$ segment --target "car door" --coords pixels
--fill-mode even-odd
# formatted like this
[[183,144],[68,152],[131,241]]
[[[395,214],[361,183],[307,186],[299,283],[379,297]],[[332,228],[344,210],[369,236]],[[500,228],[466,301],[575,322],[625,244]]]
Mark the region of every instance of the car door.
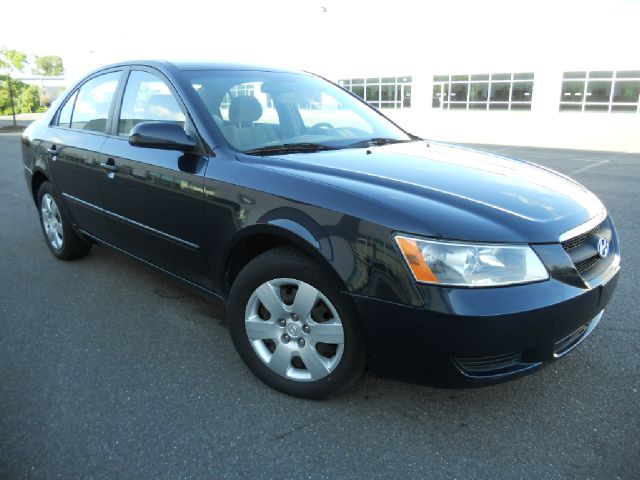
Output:
[[179,122],[192,135],[197,136],[173,87],[160,73],[149,69],[132,69],[129,74],[113,127],[114,136],[107,138],[103,148],[107,163],[112,166],[113,172],[105,182],[102,191],[107,218],[112,234],[112,243],[129,253],[205,288],[211,285],[203,244],[203,197],[204,175],[207,159],[203,154],[131,146],[128,139],[131,128],[142,121],[156,121]]
[[104,159],[101,153],[110,124],[118,84],[123,72],[119,69],[95,75],[79,86],[66,100],[55,117],[49,129],[49,135],[44,144],[49,156],[48,163],[54,184],[61,195],[66,208],[79,228],[98,237],[102,238],[108,235],[108,226],[102,211],[101,184],[105,180]]

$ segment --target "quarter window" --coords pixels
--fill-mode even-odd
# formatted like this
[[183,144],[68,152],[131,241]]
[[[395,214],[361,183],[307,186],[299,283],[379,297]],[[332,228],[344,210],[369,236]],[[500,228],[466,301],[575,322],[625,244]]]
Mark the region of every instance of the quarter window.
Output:
[[118,83],[121,72],[112,72],[93,78],[80,87],[71,118],[71,129],[82,130],[104,133],[106,132],[108,115],[111,105]]
[[123,99],[118,126],[118,135],[128,137],[131,130],[136,124],[146,121],[165,121],[176,122],[184,126],[185,116],[178,102],[165,82],[156,75],[142,71],[132,71],[129,76]]
[[77,91],[69,97],[60,111],[58,118],[57,124],[59,127],[70,128],[71,122],[72,113],[74,105],[77,95]]
[[512,73],[448,75],[437,75],[433,77],[432,108],[448,110],[531,110],[534,81],[534,73]]
[[580,72],[564,72],[559,111],[589,111],[612,112],[626,112],[635,113],[640,112],[640,71],[584,71]]

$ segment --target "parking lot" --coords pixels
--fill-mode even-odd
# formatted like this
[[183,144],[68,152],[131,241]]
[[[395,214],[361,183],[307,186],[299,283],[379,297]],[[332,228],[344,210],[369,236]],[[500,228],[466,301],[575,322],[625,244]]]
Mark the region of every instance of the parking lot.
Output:
[[233,349],[225,323],[224,308],[197,295],[167,277],[105,248],[95,248],[87,258],[74,262],[60,262],[50,254],[41,235],[36,212],[23,178],[18,135],[0,134],[0,478],[287,478],[628,479],[640,479],[640,318],[637,305],[640,277],[640,155],[505,147],[484,148],[543,164],[576,178],[601,197],[615,221],[622,242],[623,268],[618,288],[602,322],[587,341],[560,362],[519,380],[481,389],[449,390],[394,382],[366,375],[356,387],[328,400],[315,403],[288,397],[267,388],[249,373]]

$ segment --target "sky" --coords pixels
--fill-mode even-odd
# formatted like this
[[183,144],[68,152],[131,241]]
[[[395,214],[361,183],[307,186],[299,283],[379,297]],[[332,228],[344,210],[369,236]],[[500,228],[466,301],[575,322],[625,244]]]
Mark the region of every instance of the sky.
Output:
[[3,6],[3,20],[0,32],[0,46],[21,50],[33,55],[60,55],[64,60],[67,79],[74,80],[90,70],[115,61],[140,58],[225,61],[280,66],[309,70],[332,78],[360,70],[393,69],[428,62],[432,59],[481,63],[486,55],[533,59],[539,63],[558,62],[578,64],[602,46],[602,36],[614,37],[620,48],[610,49],[611,42],[606,42],[607,53],[621,69],[624,62],[638,63],[637,34],[640,23],[640,0],[577,1],[571,0],[538,1],[496,0],[477,1],[379,0],[245,0],[229,2],[184,0],[180,2],[119,0],[106,2],[31,0],[27,3],[11,2]]

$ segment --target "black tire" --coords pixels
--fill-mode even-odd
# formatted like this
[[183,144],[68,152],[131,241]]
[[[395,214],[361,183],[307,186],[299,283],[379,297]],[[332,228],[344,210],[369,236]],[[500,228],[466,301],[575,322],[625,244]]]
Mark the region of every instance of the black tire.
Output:
[[[74,260],[85,256],[91,251],[91,245],[82,239],[73,229],[62,207],[62,204],[59,198],[50,182],[46,181],[41,185],[37,195],[37,205],[41,228],[47,245],[54,256],[62,260]],[[51,225],[51,220],[61,228],[55,229],[57,233],[50,236],[47,230],[47,224]],[[43,201],[45,205],[46,214],[43,210]]]
[[[357,329],[356,314],[348,298],[340,292],[336,279],[309,256],[296,249],[286,247],[271,250],[257,257],[244,267],[235,280],[230,292],[227,312],[231,336],[236,349],[242,359],[253,373],[266,384],[281,392],[302,398],[317,399],[331,395],[355,383],[361,376],[365,366],[365,354],[363,344]],[[257,304],[259,309],[265,306],[257,299],[258,287],[264,286],[265,282],[288,282],[288,278],[294,280],[305,291],[317,290],[319,294],[307,319],[297,318],[293,312],[285,325],[273,325],[268,328],[282,327],[277,332],[281,339],[271,340],[249,339],[244,316]],[[305,380],[288,378],[269,367],[264,357],[274,356],[277,350],[294,356],[283,360],[292,375],[309,376]],[[317,336],[326,327],[334,329],[341,323],[343,344],[314,343],[314,330]],[[319,358],[328,365],[326,376],[314,378],[314,374],[302,358],[303,352],[306,359]],[[292,295],[290,308],[295,311],[293,300],[297,301],[298,287],[294,287],[294,294],[289,286],[284,285],[269,291],[275,292],[281,302],[286,303],[285,295]],[[291,336],[291,343],[283,344],[282,336],[291,328],[289,323],[296,323],[298,336]],[[257,310],[265,313],[259,319],[270,322],[279,320],[271,318],[269,311]],[[303,330],[309,335],[304,337]],[[265,344],[264,351],[260,342]],[[301,338],[303,346],[299,348]],[[264,352],[263,357],[257,352]]]

